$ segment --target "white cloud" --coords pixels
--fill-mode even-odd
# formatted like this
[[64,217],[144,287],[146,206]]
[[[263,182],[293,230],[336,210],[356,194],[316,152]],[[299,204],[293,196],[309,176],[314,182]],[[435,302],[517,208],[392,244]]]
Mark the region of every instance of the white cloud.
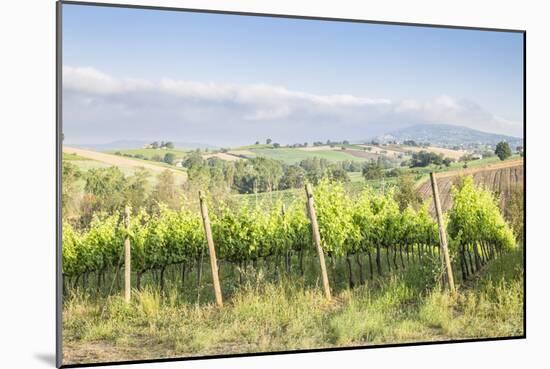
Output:
[[282,142],[297,142],[324,139],[361,139],[412,124],[431,123],[457,124],[485,131],[507,134],[521,135],[522,128],[521,123],[508,121],[491,114],[473,102],[444,95],[425,101],[410,99],[401,101],[345,95],[320,95],[290,90],[284,87],[264,84],[241,85],[208,82],[182,81],[165,78],[159,81],[151,81],[131,79],[117,79],[93,68],[64,66],[63,71],[65,136],[74,141],[87,141],[98,139],[109,141],[123,138],[146,139],[152,137],[165,137],[174,140],[197,140],[221,145],[254,140],[269,136]]

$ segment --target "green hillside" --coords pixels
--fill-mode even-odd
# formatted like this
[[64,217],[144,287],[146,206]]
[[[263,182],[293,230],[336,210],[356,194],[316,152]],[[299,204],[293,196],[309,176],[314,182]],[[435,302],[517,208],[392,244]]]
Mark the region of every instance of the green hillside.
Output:
[[254,149],[250,150],[258,156],[262,156],[268,158],[282,161],[287,164],[292,164],[297,163],[305,159],[316,157],[326,159],[330,161],[341,161],[345,160],[358,161],[365,161],[367,159],[354,156],[351,154],[344,151],[328,150],[309,151],[289,148],[279,148],[277,149]]
[[130,149],[110,150],[105,152],[112,154],[117,154],[119,153],[124,154],[128,154],[133,156],[138,155],[142,155],[146,159],[151,159],[156,156],[164,157],[166,153],[170,153],[174,154],[177,159],[181,159],[190,152],[188,150],[176,149],[151,149],[141,148],[139,149]]

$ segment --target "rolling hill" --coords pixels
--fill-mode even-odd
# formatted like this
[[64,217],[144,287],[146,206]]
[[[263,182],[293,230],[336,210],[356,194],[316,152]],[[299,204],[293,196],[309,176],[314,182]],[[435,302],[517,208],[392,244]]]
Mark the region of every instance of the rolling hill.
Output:
[[[77,148],[86,149],[97,151],[110,151],[130,149],[141,149],[155,140],[148,141],[142,140],[119,140],[106,143],[76,143],[64,142],[64,145]],[[198,148],[205,149],[203,148],[213,149],[217,147],[210,145],[201,143],[191,142],[174,142],[175,147],[179,149],[194,149]]]
[[453,146],[484,144],[493,146],[501,141],[505,141],[509,143],[512,149],[523,144],[523,139],[516,137],[484,132],[461,126],[442,124],[424,124],[420,125],[414,125],[374,138],[378,141],[384,143],[395,140],[399,142],[406,140],[413,140],[417,142],[428,142],[432,145],[448,147]]
[[150,173],[154,182],[155,176],[166,170],[172,171],[178,183],[184,183],[187,177],[187,172],[167,164],[157,162],[141,160],[100,152],[64,146],[63,149],[63,156],[67,155],[67,159],[71,160],[72,163],[77,165],[80,169],[86,171],[93,168],[103,168],[112,166],[116,166],[126,175],[130,175],[140,168],[146,169]]

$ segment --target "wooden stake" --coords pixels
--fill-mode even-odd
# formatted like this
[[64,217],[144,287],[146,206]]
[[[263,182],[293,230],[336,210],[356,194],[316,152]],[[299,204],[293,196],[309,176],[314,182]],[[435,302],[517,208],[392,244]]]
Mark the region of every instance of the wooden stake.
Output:
[[[124,268],[125,274],[124,278],[125,282],[124,284],[125,296],[125,300],[128,304],[131,299],[131,248],[129,236],[127,235],[124,242],[124,247],[125,257]],[[125,227],[127,231],[129,230],[130,216],[130,209],[127,205],[125,208],[125,215],[124,219]]]
[[308,213],[310,218],[314,242],[318,253],[319,258],[323,284],[325,295],[328,300],[331,300],[331,294],[327,272],[326,267],[323,250],[321,245],[321,241],[319,229],[317,221],[315,209],[314,205],[313,192],[310,184],[307,184],[305,188],[306,189]]
[[219,279],[218,268],[215,249],[213,240],[209,218],[207,205],[202,191],[199,191],[200,206],[206,238],[208,246],[210,259],[211,268],[213,284],[215,294],[216,302],[219,307],[223,306],[222,294]]
[[455,291],[454,281],[452,268],[449,254],[446,233],[440,201],[438,187],[434,172],[430,172],[430,177],[434,201],[434,205],[436,213],[438,225],[440,242],[441,248],[441,257],[443,265],[446,271],[447,281],[450,291],[454,293]]

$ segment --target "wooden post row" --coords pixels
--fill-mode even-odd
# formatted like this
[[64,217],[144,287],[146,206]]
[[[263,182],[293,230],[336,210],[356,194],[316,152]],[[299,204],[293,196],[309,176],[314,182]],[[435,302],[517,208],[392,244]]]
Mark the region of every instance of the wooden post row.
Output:
[[[124,263],[124,271],[125,273],[124,278],[124,282],[125,300],[128,304],[131,299],[131,247],[130,242],[129,235],[127,235],[124,242],[124,252],[125,256]],[[125,213],[124,220],[126,231],[130,230],[129,229],[130,219],[130,209],[127,205],[125,208]]]
[[310,184],[307,184],[305,188],[306,189],[308,213],[311,221],[311,223],[313,238],[317,251],[319,257],[322,279],[325,295],[328,300],[331,300],[331,294],[323,250],[322,248],[320,234],[314,205],[313,192]]
[[438,224],[440,243],[442,263],[446,271],[447,281],[450,291],[453,292],[455,291],[454,281],[452,268],[449,254],[447,240],[445,227],[440,201],[438,188],[437,181],[433,172],[431,172],[430,175],[431,185],[433,194],[434,204]]
[[204,228],[209,251],[210,260],[212,276],[214,290],[215,294],[216,302],[219,307],[223,306],[222,294],[219,279],[218,268],[215,249],[211,229],[208,213],[207,205],[202,191],[199,191],[200,206],[203,223]]

